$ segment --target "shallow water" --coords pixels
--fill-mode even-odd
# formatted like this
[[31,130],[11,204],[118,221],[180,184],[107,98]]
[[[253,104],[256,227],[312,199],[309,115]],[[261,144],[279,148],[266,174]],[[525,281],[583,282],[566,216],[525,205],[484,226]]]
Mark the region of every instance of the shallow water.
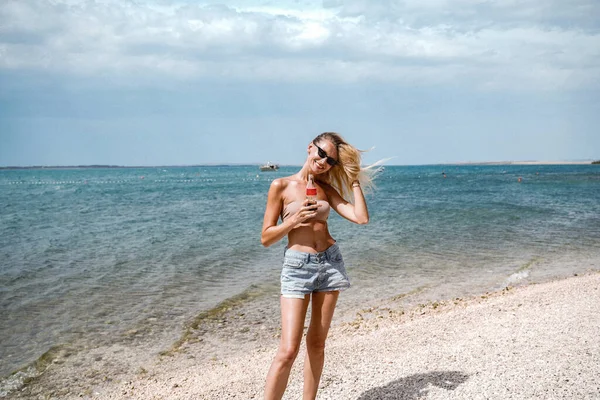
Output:
[[[189,319],[252,286],[266,295],[276,294],[284,242],[265,249],[260,244],[260,232],[268,188],[273,178],[297,172],[297,167],[282,167],[278,172],[260,173],[256,166],[213,166],[209,167],[30,170],[1,170],[0,178],[0,377],[33,362],[49,349],[61,343],[76,343],[94,346],[125,340],[126,332],[148,324],[163,332],[160,343],[176,339]],[[367,197],[372,221],[366,226],[352,225],[332,212],[329,228],[342,249],[354,287],[344,294],[345,306],[382,299],[426,287],[431,297],[445,297],[501,287],[524,280],[569,275],[600,266],[600,165],[577,165],[569,166],[452,166],[386,167],[378,179],[375,193]]]

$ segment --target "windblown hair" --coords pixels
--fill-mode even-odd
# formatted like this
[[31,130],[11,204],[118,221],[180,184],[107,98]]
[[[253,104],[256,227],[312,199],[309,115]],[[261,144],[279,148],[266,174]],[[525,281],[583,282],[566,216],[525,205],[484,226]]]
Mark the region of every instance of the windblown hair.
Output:
[[346,142],[340,134],[333,132],[324,132],[316,137],[313,142],[318,144],[324,140],[328,140],[336,146],[338,155],[338,163],[326,173],[322,180],[328,183],[338,191],[343,198],[348,199],[353,203],[354,199],[352,188],[353,181],[359,181],[364,193],[371,191],[374,187],[373,180],[376,174],[380,171],[379,162],[369,166],[361,167],[361,154],[366,151],[360,150]]

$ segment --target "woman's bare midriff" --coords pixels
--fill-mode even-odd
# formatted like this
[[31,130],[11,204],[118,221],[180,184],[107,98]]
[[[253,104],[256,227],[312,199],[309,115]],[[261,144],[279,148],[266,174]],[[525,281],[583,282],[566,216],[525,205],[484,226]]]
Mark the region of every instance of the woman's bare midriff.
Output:
[[329,233],[326,221],[308,221],[288,233],[288,248],[295,251],[311,253],[323,252],[332,245],[336,243]]

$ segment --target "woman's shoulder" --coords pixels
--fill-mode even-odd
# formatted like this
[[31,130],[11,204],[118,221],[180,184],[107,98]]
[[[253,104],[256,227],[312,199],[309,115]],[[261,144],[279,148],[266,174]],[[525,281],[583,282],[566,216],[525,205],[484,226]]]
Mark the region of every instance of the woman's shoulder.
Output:
[[295,180],[291,179],[294,177],[290,176],[286,176],[288,177],[283,177],[274,179],[271,183],[271,188],[275,190],[281,191],[285,189],[289,186],[295,184]]

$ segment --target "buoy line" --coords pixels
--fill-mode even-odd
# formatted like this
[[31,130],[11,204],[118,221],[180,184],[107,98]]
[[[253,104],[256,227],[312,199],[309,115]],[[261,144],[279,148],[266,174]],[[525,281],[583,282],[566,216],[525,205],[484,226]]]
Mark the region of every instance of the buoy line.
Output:
[[[113,184],[136,183],[144,184],[148,182],[153,183],[183,183],[212,182],[217,182],[220,180],[215,178],[195,179],[153,179],[138,178],[134,179],[112,180],[92,181],[94,180],[71,181],[10,181],[0,182],[0,185],[77,185],[102,185]],[[258,178],[242,178],[241,180],[245,182],[254,181],[254,182],[265,181],[272,181],[272,179],[265,180]]]

